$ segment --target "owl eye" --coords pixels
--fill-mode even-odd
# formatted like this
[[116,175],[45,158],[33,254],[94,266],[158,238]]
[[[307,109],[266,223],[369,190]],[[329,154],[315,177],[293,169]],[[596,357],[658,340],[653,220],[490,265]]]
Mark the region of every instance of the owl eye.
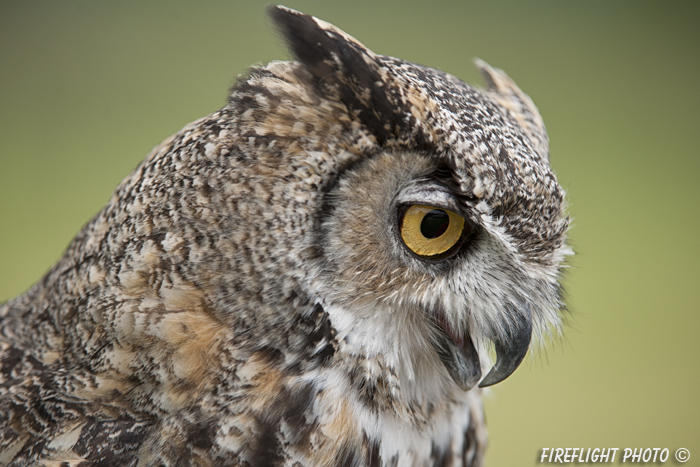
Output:
[[465,227],[465,218],[449,210],[437,207],[421,205],[411,205],[405,212],[402,219],[400,229],[402,238],[406,246],[413,252],[421,257],[438,259],[442,255],[450,252],[459,242],[463,235]]

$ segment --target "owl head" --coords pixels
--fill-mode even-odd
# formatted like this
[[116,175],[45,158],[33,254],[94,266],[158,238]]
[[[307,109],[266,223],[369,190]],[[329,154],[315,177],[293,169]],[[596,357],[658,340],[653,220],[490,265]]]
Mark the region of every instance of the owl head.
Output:
[[[249,136],[247,141],[275,174],[275,183],[265,195],[283,206],[273,227],[286,236],[270,260],[285,258],[286,267],[276,272],[288,277],[295,293],[324,308],[342,346],[349,353],[371,359],[378,356],[405,381],[419,381],[428,367],[437,366],[462,389],[495,384],[508,377],[520,364],[530,346],[533,333],[538,336],[560,325],[561,294],[558,281],[564,258],[570,252],[565,243],[568,221],[564,207],[564,194],[548,164],[548,136],[534,103],[501,71],[477,61],[489,88],[478,90],[446,73],[374,53],[361,43],[328,23],[281,6],[269,10],[297,61],[275,62],[254,71],[234,87],[230,104],[240,119],[239,131]],[[496,363],[482,380],[483,352],[490,342],[495,347]]]

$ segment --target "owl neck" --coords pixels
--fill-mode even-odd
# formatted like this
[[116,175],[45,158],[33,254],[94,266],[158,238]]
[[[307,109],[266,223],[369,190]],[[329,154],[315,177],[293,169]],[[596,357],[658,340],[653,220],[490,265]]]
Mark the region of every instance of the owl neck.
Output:
[[[413,465],[430,465],[438,451],[444,455],[454,449],[454,457],[461,457],[467,448],[463,445],[470,438],[482,446],[486,438],[479,390],[465,391],[458,388],[444,369],[442,362],[431,353],[432,347],[415,331],[420,329],[420,323],[394,310],[374,308],[374,319],[365,319],[364,310],[354,309],[350,311],[341,307],[325,304],[316,306],[317,313],[321,311],[327,318],[331,331],[334,353],[327,363],[304,377],[305,381],[313,381],[316,396],[313,405],[319,417],[317,421],[324,432],[330,430],[343,420],[344,431],[339,436],[350,440],[362,439],[365,445],[374,446],[380,458],[386,461],[411,453]],[[469,430],[482,430],[468,435]]]
[[424,422],[431,417],[438,406],[448,407],[463,402],[465,392],[456,385],[430,342],[430,327],[419,310],[404,309],[400,310],[379,306],[353,307],[352,311],[341,306],[326,304],[323,308],[327,314],[338,350],[333,363],[334,368],[343,368],[348,384],[354,391],[360,402],[375,411],[387,410],[410,418],[417,422]]

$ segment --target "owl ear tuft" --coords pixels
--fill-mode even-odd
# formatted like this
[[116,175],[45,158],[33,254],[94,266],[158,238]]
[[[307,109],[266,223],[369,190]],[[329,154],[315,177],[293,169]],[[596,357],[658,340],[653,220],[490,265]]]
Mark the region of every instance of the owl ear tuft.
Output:
[[297,60],[302,63],[313,78],[313,84],[324,97],[344,103],[352,115],[360,120],[377,139],[380,144],[397,135],[402,129],[401,115],[405,114],[405,102],[400,98],[397,88],[393,85],[393,78],[382,68],[379,57],[354,38],[329,23],[280,5],[269,7],[269,14],[277,26]]
[[268,8],[269,15],[277,26],[292,52],[297,59],[308,67],[311,72],[319,78],[325,77],[328,73],[342,71],[348,72],[348,68],[351,64],[357,67],[366,68],[360,58],[374,58],[374,54],[357,40],[331,24],[307,14],[279,5],[273,5]]
[[549,146],[547,133],[541,116],[533,101],[516,85],[514,81],[501,70],[492,67],[482,60],[476,59],[476,64],[486,81],[488,95],[506,109],[516,120],[528,136],[540,158],[548,163],[549,157]]

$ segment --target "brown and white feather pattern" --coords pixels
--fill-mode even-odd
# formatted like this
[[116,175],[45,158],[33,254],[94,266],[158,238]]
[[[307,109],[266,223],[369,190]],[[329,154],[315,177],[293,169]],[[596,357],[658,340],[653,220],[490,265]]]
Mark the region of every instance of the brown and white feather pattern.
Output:
[[[480,91],[443,72],[376,54],[332,25],[283,7],[270,9],[297,60],[254,68],[234,86],[228,104],[162,143],[121,183],[107,205],[77,235],[62,258],[31,290],[0,306],[0,466],[482,466],[486,434],[479,388],[474,386],[488,362],[483,346],[493,341],[499,360],[485,385],[502,380],[515,369],[527,349],[531,330],[537,335],[559,325],[560,297],[558,279],[567,248],[563,192],[549,167],[547,136],[537,109],[505,74],[479,62],[490,88]],[[475,230],[456,254],[448,259],[427,261],[410,252],[402,242],[397,219],[402,204],[438,204],[463,216]]]

